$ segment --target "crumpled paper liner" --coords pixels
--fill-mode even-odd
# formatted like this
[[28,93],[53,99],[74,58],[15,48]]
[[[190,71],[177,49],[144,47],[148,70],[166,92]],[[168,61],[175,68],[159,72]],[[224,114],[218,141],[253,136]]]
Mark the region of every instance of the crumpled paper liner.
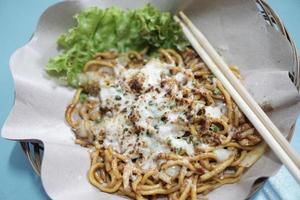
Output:
[[[64,119],[64,112],[74,93],[74,89],[60,86],[50,77],[45,73],[44,68],[49,58],[58,53],[56,41],[59,34],[68,30],[74,23],[72,16],[81,10],[92,5],[97,5],[103,8],[114,5],[123,8],[135,8],[140,7],[149,2],[144,0],[137,1],[131,0],[124,1],[120,0],[90,0],[86,1],[67,1],[56,4],[47,9],[42,16],[32,39],[23,47],[17,50],[12,56],[10,62],[11,69],[15,83],[16,93],[15,104],[2,130],[2,136],[7,139],[20,140],[39,140],[43,142],[45,147],[41,176],[43,185],[48,195],[53,199],[122,199],[123,197],[100,192],[89,183],[87,177],[90,161],[88,149],[79,146],[74,144],[75,137]],[[228,63],[239,67],[244,78],[243,82],[260,105],[265,108],[272,120],[286,136],[295,122],[299,110],[299,96],[298,92],[288,76],[294,65],[291,47],[288,41],[279,33],[266,23],[256,8],[255,1],[224,0],[190,0],[186,1],[182,0],[166,1],[153,0],[152,3],[159,8],[165,10],[177,11],[182,9],[207,37],[212,44]],[[249,193],[252,185],[257,178],[273,175],[282,165],[272,152],[269,151],[243,175],[239,183],[223,186],[208,194],[209,199],[245,199]]]

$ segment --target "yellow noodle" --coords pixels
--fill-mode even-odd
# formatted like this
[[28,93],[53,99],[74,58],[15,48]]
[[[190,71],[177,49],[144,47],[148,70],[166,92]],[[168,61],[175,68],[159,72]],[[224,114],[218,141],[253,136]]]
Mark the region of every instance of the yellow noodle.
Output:
[[80,95],[82,91],[81,87],[79,90],[78,88],[72,100],[71,104],[69,104],[65,112],[65,118],[69,125],[73,128],[75,128],[77,125],[77,123],[73,121],[72,115],[76,105],[78,102]]
[[179,200],[183,200],[187,199],[189,193],[191,189],[191,181],[189,178],[186,183],[183,191],[180,196]]
[[142,178],[141,174],[140,176],[139,174],[136,179],[132,184],[132,190],[135,192],[137,192],[137,188],[139,183],[141,182]]
[[166,164],[162,165],[161,169],[166,169],[173,166],[178,165],[184,166],[188,168],[193,171],[195,171],[195,169],[193,165],[189,162],[187,161],[189,160],[175,160],[177,161],[170,160],[172,161],[168,161]]
[[169,55],[173,56],[175,59],[174,59],[176,64],[178,65],[176,66],[183,66],[183,59],[182,58],[175,50],[171,49],[166,49],[166,52],[170,54]]
[[143,190],[149,190],[158,189],[162,187],[161,183],[157,183],[159,184],[149,185],[140,185],[139,184],[138,189]]
[[115,59],[117,57],[117,53],[113,51],[108,51],[110,52],[98,52],[94,55],[94,59],[100,58],[103,59]]
[[164,58],[166,59],[167,63],[174,64],[175,64],[175,62],[172,58],[170,54],[164,49],[160,49],[159,51]]
[[227,113],[229,121],[232,122],[233,111],[232,100],[229,94],[225,89],[219,80],[218,82],[217,80],[217,86],[220,90],[224,96],[226,102],[227,108]]
[[200,176],[201,181],[204,181],[209,179],[223,171],[223,170],[231,164],[235,157],[233,156],[232,155],[229,159],[218,165],[213,170],[208,173],[204,174],[205,175]]
[[243,150],[245,151],[243,151],[240,153],[240,157],[232,163],[231,162],[231,166],[235,166],[239,165],[242,160],[244,159],[247,154],[247,151]]
[[[172,49],[159,49],[161,61],[174,65],[170,68],[171,74],[175,75],[182,72],[182,67],[189,68],[193,73],[191,78],[196,88],[203,88],[200,90],[193,90],[189,88],[183,88],[182,91],[185,101],[188,105],[192,105],[193,101],[204,101],[205,106],[214,106],[220,101],[226,103],[227,113],[227,117],[215,118],[211,118],[204,115],[204,108],[192,116],[191,120],[181,128],[183,131],[187,131],[192,137],[209,142],[209,146],[204,148],[200,146],[200,150],[192,156],[185,153],[160,153],[156,158],[157,162],[161,162],[155,169],[149,170],[143,170],[137,165],[133,163],[129,157],[116,151],[110,146],[104,146],[105,132],[94,132],[87,127],[88,137],[84,138],[77,137],[75,141],[76,143],[86,147],[95,147],[95,149],[91,154],[91,166],[88,173],[88,178],[91,184],[103,192],[116,193],[140,200],[149,199],[156,199],[161,196],[171,199],[181,200],[188,199],[196,200],[198,194],[205,194],[223,185],[237,182],[246,168],[239,166],[241,162],[250,151],[256,148],[255,144],[259,143],[261,139],[256,133],[255,129],[248,123],[246,119],[223,86],[220,81],[216,80],[210,71],[196,54],[180,54]],[[102,118],[101,114],[98,110],[101,103],[99,100],[87,100],[79,103],[79,99],[82,89],[80,88],[76,92],[70,104],[65,111],[65,118],[68,124],[76,131],[78,130],[80,123],[90,122],[92,123]],[[107,67],[111,68],[115,66],[118,55],[114,52],[99,52],[94,55],[93,59],[87,62],[84,67],[83,72],[96,71],[103,67]],[[129,62],[138,67],[138,64],[145,64],[145,52],[132,52],[127,53]],[[217,155],[213,151],[217,148],[224,147],[232,152],[229,158],[220,163],[217,160]],[[177,174],[172,175],[168,175],[167,170],[174,168],[179,170]],[[213,124],[217,125],[220,129],[214,132],[208,128]],[[230,68],[239,79],[241,77],[237,68]],[[216,137],[221,141],[217,145],[214,141]],[[216,88],[220,90],[221,94],[213,92]],[[228,132],[234,127],[234,134]],[[194,92],[194,100],[189,96]],[[74,121],[75,115],[78,115],[79,119]],[[226,171],[234,169],[233,174]],[[213,137],[210,139],[203,140],[205,137]],[[95,139],[93,134],[96,134]]]
[[87,62],[84,67],[83,70],[83,72],[92,71],[97,71],[99,68],[104,67],[113,67],[116,65],[112,63],[104,60],[92,60],[88,62]]
[[198,175],[197,175],[193,177],[191,189],[191,200],[197,200],[197,187]]
[[152,171],[147,171],[149,172],[145,173],[141,181],[141,184],[145,184],[149,177],[150,177],[154,174],[158,172],[154,170],[150,170]]
[[113,175],[114,174],[116,177],[117,178],[119,179],[123,177],[122,176],[118,169],[118,168],[117,164],[118,166],[117,160],[118,159],[114,158],[111,163]]

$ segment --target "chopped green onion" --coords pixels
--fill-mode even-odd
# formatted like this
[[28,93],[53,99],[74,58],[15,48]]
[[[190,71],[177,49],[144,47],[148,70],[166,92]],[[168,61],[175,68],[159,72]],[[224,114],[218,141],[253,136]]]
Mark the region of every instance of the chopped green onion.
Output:
[[80,93],[79,100],[80,103],[83,103],[85,100],[86,102],[86,100],[88,97],[89,96],[85,93]]
[[221,130],[220,127],[214,124],[212,124],[209,129],[214,132],[217,132]]

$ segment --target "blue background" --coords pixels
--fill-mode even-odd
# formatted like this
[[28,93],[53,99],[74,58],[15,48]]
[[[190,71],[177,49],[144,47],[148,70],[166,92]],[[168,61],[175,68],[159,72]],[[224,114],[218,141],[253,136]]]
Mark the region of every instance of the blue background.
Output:
[[[41,1],[35,0],[24,0],[20,1],[14,0],[0,0],[0,126],[1,128],[13,104],[14,96],[14,90],[13,81],[8,66],[9,58],[16,48],[23,46],[28,40],[35,29],[39,17],[48,6],[59,1],[55,0],[45,0]],[[48,198],[41,185],[40,177],[36,176],[29,163],[26,159],[18,143],[0,138],[0,200],[27,199],[48,199]],[[282,168],[277,175],[271,178],[264,187],[254,198],[255,200],[270,199],[274,200],[279,199],[300,199],[300,190],[299,186],[288,173],[285,168]],[[300,18],[300,0],[269,0],[268,2],[279,15],[286,25],[294,40],[299,50],[300,48],[300,28],[299,24]],[[296,135],[293,139],[292,145],[298,144],[298,154],[300,151],[300,121],[298,120]]]

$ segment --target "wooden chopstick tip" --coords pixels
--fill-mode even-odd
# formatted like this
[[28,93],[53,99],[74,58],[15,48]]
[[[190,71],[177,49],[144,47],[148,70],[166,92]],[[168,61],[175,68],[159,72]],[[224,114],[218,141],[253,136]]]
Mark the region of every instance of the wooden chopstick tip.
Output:
[[178,13],[180,18],[184,21],[186,22],[190,22],[189,18],[185,15],[183,11],[179,11]]

